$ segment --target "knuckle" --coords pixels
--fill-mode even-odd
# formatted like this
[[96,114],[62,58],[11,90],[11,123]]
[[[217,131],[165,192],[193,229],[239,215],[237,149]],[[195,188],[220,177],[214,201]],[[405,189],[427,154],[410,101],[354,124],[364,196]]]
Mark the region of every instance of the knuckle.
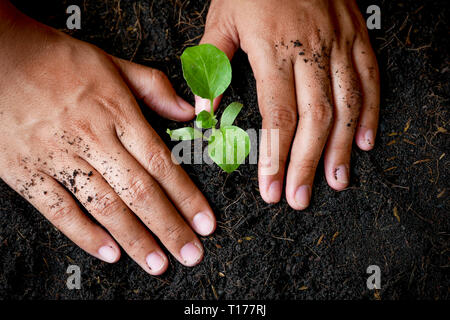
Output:
[[167,240],[171,241],[172,242],[176,242],[183,238],[186,228],[181,224],[173,224],[169,226],[168,226],[166,230],[166,234]]
[[270,126],[272,128],[292,128],[296,126],[297,122],[297,112],[292,108],[278,107],[278,106],[270,109],[269,113],[262,120],[269,120]]
[[96,202],[95,202],[93,210],[99,215],[106,218],[109,217],[115,213],[119,212],[119,210],[123,208],[123,205],[121,201],[115,193],[111,192],[105,192],[105,193],[98,196]]
[[379,78],[379,72],[377,62],[373,55],[372,49],[368,48],[370,49],[366,52],[369,56],[369,61],[366,65],[366,66],[362,68],[361,73],[361,78],[365,80],[373,83],[374,82],[379,83],[380,79]]
[[297,171],[301,173],[311,172],[312,174],[317,169],[318,163],[319,161],[315,159],[302,159],[304,160],[297,161],[293,161],[293,164],[296,170]]
[[267,156],[260,156],[258,161],[260,169],[261,168],[268,168],[272,166],[273,164],[272,158],[266,155]]
[[147,161],[148,171],[157,176],[167,178],[172,174],[174,166],[173,165],[170,154],[161,148],[160,150],[155,150],[149,153]]
[[95,104],[100,107],[101,110],[104,110],[113,117],[113,120],[118,119],[125,118],[126,116],[125,109],[127,112],[130,108],[126,108],[126,104],[124,103],[123,99],[119,98],[117,91],[112,93],[107,93],[95,95],[93,98]]
[[337,35],[334,27],[332,22],[330,22],[329,14],[327,14],[320,18],[316,19],[322,23],[316,24],[316,26],[313,31],[308,34],[307,39],[307,46],[314,52],[322,52],[325,48],[329,49],[328,46],[335,39]]
[[166,77],[165,73],[157,69],[151,69],[151,72],[150,81],[152,85],[151,87],[158,83],[165,82],[167,81],[167,77]]
[[259,158],[258,165],[259,163],[259,168],[262,169],[273,168],[277,166],[280,168],[284,168],[286,164],[286,160],[287,159],[281,158],[277,155],[264,155],[264,154]]
[[97,130],[91,121],[86,121],[86,119],[77,119],[70,122],[70,132],[74,133],[76,133],[72,135],[84,137],[82,138],[93,143],[98,143],[101,139],[98,133],[97,134]]
[[[341,156],[346,156],[348,155],[350,157],[352,143],[353,143],[352,139],[341,139],[340,142],[335,144],[332,149],[330,147],[330,151],[340,155]],[[341,163],[345,163],[343,162],[338,162]]]
[[331,125],[334,119],[334,116],[333,111],[331,105],[327,104],[318,104],[312,108],[305,113],[304,116],[308,118],[315,123],[318,123],[327,126]]
[[182,208],[184,209],[182,210],[190,210],[193,206],[197,199],[197,193],[196,191],[192,191],[190,192],[185,192],[181,193],[176,196],[177,201],[176,202],[177,207]]
[[129,185],[128,189],[129,193],[133,199],[133,201],[137,204],[144,205],[144,206],[149,203],[150,199],[153,197],[155,188],[154,183],[150,182],[146,182],[146,181],[140,178],[135,178]]
[[51,209],[50,214],[50,220],[54,222],[52,223],[59,224],[65,222],[70,219],[71,215],[74,210],[74,208],[70,206],[64,205],[63,205]]
[[134,237],[128,241],[128,248],[133,252],[139,251],[140,249],[144,248],[146,244],[149,240],[147,235],[146,234],[142,234]]
[[360,91],[359,88],[352,90],[349,93],[349,97],[348,95],[347,100],[350,106],[359,111],[360,107],[361,108],[363,101],[363,99],[361,91]]

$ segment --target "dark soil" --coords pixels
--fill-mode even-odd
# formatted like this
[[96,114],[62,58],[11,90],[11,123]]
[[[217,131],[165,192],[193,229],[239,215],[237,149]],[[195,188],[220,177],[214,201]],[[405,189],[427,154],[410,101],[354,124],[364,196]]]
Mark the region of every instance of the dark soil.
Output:
[[[275,205],[267,205],[261,200],[258,189],[256,165],[244,165],[230,176],[216,166],[201,165],[184,166],[212,204],[219,221],[216,234],[203,240],[206,250],[205,260],[196,268],[185,268],[172,259],[168,272],[160,277],[149,276],[124,254],[116,265],[108,265],[86,254],[59,232],[28,203],[0,181],[0,299],[44,299],[333,299],[449,299],[449,167],[450,145],[448,136],[449,124],[449,8],[446,1],[361,1],[363,12],[369,4],[380,3],[382,10],[382,30],[370,33],[379,59],[382,89],[381,118],[375,150],[364,153],[355,147],[352,156],[351,185],[346,191],[336,192],[328,188],[321,167],[316,176],[312,204],[305,212],[297,212],[289,208],[285,200]],[[163,70],[169,77],[179,93],[193,103],[193,98],[183,80],[179,57],[184,47],[197,43],[202,32],[207,7],[203,1],[162,0],[148,1],[14,1],[20,8],[33,17],[56,28],[64,30],[68,4],[79,4],[82,10],[82,30],[70,32],[73,36],[94,44],[114,55]],[[237,124],[243,128],[259,128],[261,121],[257,106],[255,83],[246,55],[239,51],[232,62],[234,75],[232,85],[225,95],[224,102],[239,101],[246,105]],[[374,264],[380,266],[382,274],[382,289],[375,292],[366,288],[366,267]],[[66,286],[66,270],[69,264],[80,265],[82,273],[82,290],[68,290]],[[150,122],[167,143],[166,126],[174,128],[181,125],[158,118],[146,111]]]

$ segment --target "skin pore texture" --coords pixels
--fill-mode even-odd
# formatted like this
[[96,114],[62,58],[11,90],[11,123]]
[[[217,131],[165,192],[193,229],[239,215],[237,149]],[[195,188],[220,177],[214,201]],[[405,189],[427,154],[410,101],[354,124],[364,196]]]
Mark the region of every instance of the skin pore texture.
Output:
[[[0,177],[34,206],[59,229],[86,252],[107,262],[116,262],[120,257],[120,247],[146,271],[154,275],[163,273],[168,267],[167,251],[186,267],[196,265],[203,258],[203,248],[196,234],[209,235],[215,230],[216,222],[212,211],[206,200],[181,168],[170,160],[170,152],[144,118],[136,102],[138,98],[161,116],[178,121],[189,121],[195,116],[194,108],[178,96],[163,73],[110,56],[92,45],[79,41],[24,16],[6,1],[0,1],[0,69],[4,75],[0,80],[0,100],[1,142]],[[256,78],[259,107],[263,117],[263,128],[280,130],[280,169],[276,174],[268,176],[259,175],[260,192],[264,200],[270,203],[279,201],[285,184],[286,197],[292,208],[301,210],[308,206],[316,167],[323,152],[327,181],[333,189],[341,190],[347,186],[353,138],[361,149],[369,150],[373,147],[378,119],[379,99],[378,69],[362,18],[354,1],[285,1],[245,1],[223,0],[212,1],[202,43],[212,43],[225,52],[230,59],[239,46],[247,53]],[[259,158],[259,167],[270,166],[272,158]],[[202,110],[202,100],[196,99],[196,111]],[[83,212],[78,203],[87,210],[95,222]],[[163,250],[155,238],[167,249]]]

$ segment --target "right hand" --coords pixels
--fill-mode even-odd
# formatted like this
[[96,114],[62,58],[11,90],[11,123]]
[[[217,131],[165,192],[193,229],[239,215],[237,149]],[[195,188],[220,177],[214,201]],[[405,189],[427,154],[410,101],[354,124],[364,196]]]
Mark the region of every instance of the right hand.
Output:
[[[176,259],[186,266],[196,265],[203,258],[203,247],[193,230],[202,235],[209,235],[214,231],[216,223],[212,210],[204,197],[180,166],[172,162],[170,152],[142,115],[133,93],[159,114],[170,119],[186,121],[194,117],[194,108],[178,96],[162,72],[112,57],[95,47],[49,28],[21,14],[7,2],[1,1],[0,6],[0,126],[1,142],[0,177],[28,201],[59,229],[81,248],[92,255],[107,262],[116,262],[120,256],[119,244],[148,273],[155,275],[163,273],[168,268],[168,259],[148,229],[153,233]],[[77,199],[105,229],[96,224],[81,211],[73,197]]]
[[[255,77],[263,130],[267,130],[267,139],[260,139],[258,180],[261,196],[268,203],[280,202],[285,179],[285,194],[287,202],[294,210],[303,210],[309,206],[316,170],[323,153],[324,174],[330,187],[339,191],[347,188],[350,181],[350,164],[353,141],[363,150],[371,150],[374,146],[378,123],[380,99],[379,73],[376,57],[371,46],[366,24],[354,0],[213,0],[209,9],[204,34],[200,42],[213,44],[226,53],[230,59],[239,46],[247,54]],[[197,112],[209,108],[208,101],[196,97]],[[271,137],[279,140],[277,152],[271,150]],[[214,102],[214,107],[218,107],[219,97]]]

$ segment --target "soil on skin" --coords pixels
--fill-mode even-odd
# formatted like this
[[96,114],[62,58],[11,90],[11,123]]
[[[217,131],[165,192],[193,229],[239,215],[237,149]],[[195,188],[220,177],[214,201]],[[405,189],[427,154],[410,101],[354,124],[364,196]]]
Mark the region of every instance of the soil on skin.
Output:
[[[382,97],[380,123],[375,149],[369,153],[353,148],[350,187],[340,193],[327,187],[321,162],[316,176],[311,207],[303,212],[293,211],[284,200],[274,205],[265,204],[259,195],[256,165],[244,165],[229,176],[216,166],[186,165],[186,170],[210,202],[219,220],[216,234],[202,239],[206,250],[204,262],[193,268],[184,267],[172,258],[168,272],[160,277],[149,276],[125,254],[116,265],[104,263],[86,254],[58,231],[29,204],[4,183],[0,181],[0,299],[331,299],[449,299],[449,155],[449,38],[447,22],[450,18],[447,1],[364,1],[358,2],[364,13],[368,5],[379,2],[382,12],[382,30],[370,32],[381,70]],[[179,57],[185,47],[197,43],[202,33],[208,6],[202,1],[161,0],[153,1],[55,1],[14,1],[21,9],[38,20],[98,46],[111,54],[162,70],[167,74],[178,92],[189,101],[194,100],[183,79]],[[245,107],[236,124],[243,128],[259,128],[261,124],[253,75],[245,54],[239,51],[232,62],[234,76],[231,86],[224,96],[223,105],[239,100]],[[66,9],[69,4],[79,4],[82,11],[82,30],[65,31]],[[161,119],[143,108],[152,125],[168,144],[172,145],[165,133],[166,127],[175,128],[184,125]],[[66,268],[72,264],[80,265],[82,274],[82,290],[68,290]],[[378,265],[382,271],[381,290],[371,292],[366,286],[368,265]]]

